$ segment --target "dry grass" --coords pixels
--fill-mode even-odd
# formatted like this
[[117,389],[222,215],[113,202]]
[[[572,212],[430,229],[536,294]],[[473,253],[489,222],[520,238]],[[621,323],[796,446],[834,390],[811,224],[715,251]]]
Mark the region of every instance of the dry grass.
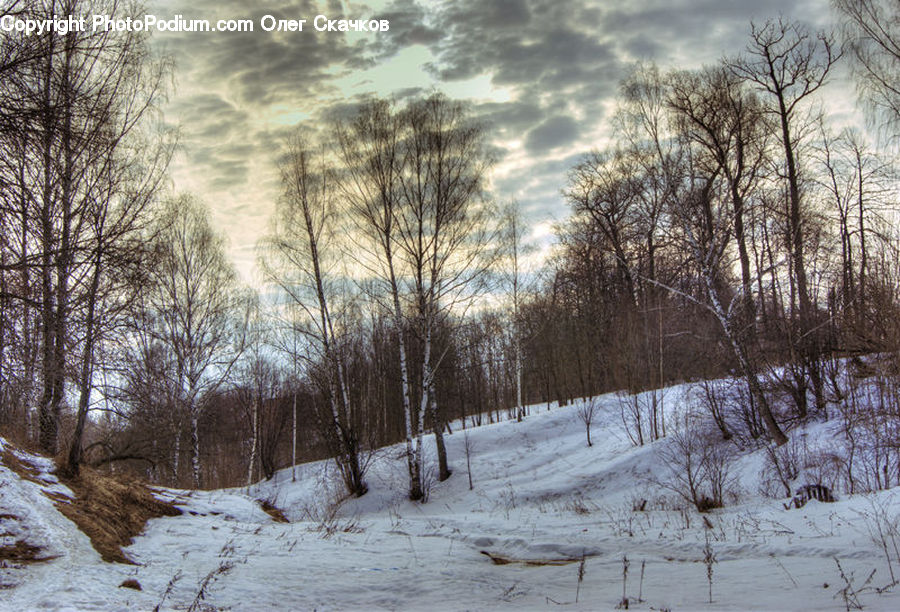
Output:
[[493,564],[497,565],[518,564],[522,564],[528,566],[560,566],[580,562],[583,558],[559,558],[537,559],[520,559],[499,555],[486,551],[479,551],[484,555],[490,558]]
[[[90,539],[93,546],[106,562],[133,563],[122,551],[122,547],[130,545],[133,538],[141,533],[149,519],[165,516],[175,516],[182,513],[172,503],[158,500],[146,485],[134,479],[118,478],[103,475],[87,467],[82,467],[78,476],[70,478],[57,474],[61,482],[70,488],[74,494],[74,499],[60,493],[45,490],[44,494],[53,501],[60,512],[78,526]],[[0,462],[22,478],[45,487],[49,482],[41,478],[41,470],[16,456],[11,445],[7,444],[0,454]],[[15,545],[0,548],[0,558],[22,561],[41,561],[40,550],[18,541]]]
[[272,517],[275,522],[284,523],[289,523],[289,521],[284,514],[282,510],[278,508],[268,500],[257,500],[262,510]]
[[127,588],[139,591],[142,591],[142,587],[137,579],[126,579],[118,586],[121,588]]
[[[43,547],[32,545],[23,540],[19,540],[13,544],[0,546],[0,562],[4,562],[17,564],[42,562],[52,560],[56,556],[43,556]],[[12,451],[11,445],[7,444],[0,453],[0,463],[13,471],[22,478],[41,485],[47,484],[39,478],[41,472],[34,467],[20,460]],[[20,518],[12,514],[1,513],[0,520],[5,519],[16,521]]]
[[41,547],[32,545],[21,540],[12,545],[0,546],[0,561],[5,561],[15,563],[34,563],[48,561],[55,558],[54,556],[42,556],[43,548]]
[[60,480],[75,493],[75,498],[67,501],[57,500],[56,504],[61,513],[74,522],[90,539],[93,546],[106,562],[135,563],[120,549],[131,544],[133,538],[141,533],[149,519],[165,516],[174,516],[182,514],[172,503],[161,501],[155,497],[146,485],[136,480],[120,479],[102,475],[86,467],[81,467],[78,477]]
[[7,443],[0,452],[0,463],[15,473],[21,478],[42,486],[48,483],[40,478],[41,471],[34,466],[20,459],[13,451],[12,445]]

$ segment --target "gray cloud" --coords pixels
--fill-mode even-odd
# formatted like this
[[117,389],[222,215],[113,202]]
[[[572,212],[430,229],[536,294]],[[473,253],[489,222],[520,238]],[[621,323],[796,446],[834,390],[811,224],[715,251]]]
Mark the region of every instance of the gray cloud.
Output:
[[443,36],[442,32],[425,21],[430,17],[425,8],[415,0],[395,0],[384,9],[378,12],[379,18],[388,20],[391,24],[389,32],[379,38],[373,46],[379,59],[390,57],[403,48],[418,44],[431,45],[438,43]]
[[[236,0],[215,1],[149,0],[157,14],[183,14],[188,18],[238,18],[258,20],[267,13],[280,18],[312,18],[317,14],[390,19],[390,31],[370,37],[312,32],[310,22],[302,33],[172,34],[153,38],[176,58],[178,87],[165,120],[182,124],[185,165],[214,203],[220,194],[229,204],[236,228],[245,214],[258,221],[278,193],[276,164],[286,136],[301,117],[310,118],[308,130],[353,113],[365,89],[402,100],[429,92],[420,80],[405,82],[403,73],[392,77],[392,89],[371,80],[359,84],[354,93],[345,94],[337,79],[391,60],[409,49],[426,50],[423,67],[436,89],[458,87],[476,77],[487,78],[493,87],[503,90],[503,101],[479,98],[472,107],[498,142],[495,149],[503,164],[519,163],[496,182],[500,198],[518,197],[536,219],[542,209],[557,219],[565,209],[560,190],[579,151],[595,144],[588,136],[598,132],[623,75],[636,59],[652,60],[666,68],[674,62],[692,69],[744,50],[750,21],[780,16],[821,24],[829,15],[828,0],[762,0],[752,3],[741,0],[514,0],[365,0],[366,4],[336,0],[278,0],[252,5]],[[241,230],[232,235],[235,252],[242,258],[253,232]],[[507,143],[522,141],[520,151]]]
[[[259,7],[249,7],[246,3],[235,0],[220,2],[202,0],[185,7],[183,2],[169,1],[162,4],[173,5],[172,12],[181,12],[187,17],[205,18],[213,21],[220,18],[252,20],[256,26],[254,32],[195,34],[171,34],[160,36],[158,42],[170,51],[178,63],[179,74],[199,83],[223,83],[236,100],[251,105],[293,104],[331,90],[331,82],[336,76],[373,65],[362,42],[350,42],[350,37],[332,32],[315,32],[311,21],[319,12],[335,19],[343,17],[342,2],[331,0],[324,6],[308,0],[284,0]],[[309,19],[303,32],[265,32],[260,30],[260,21],[267,14],[279,19]],[[369,13],[353,15],[366,18]]]
[[569,116],[555,116],[546,120],[536,127],[528,132],[525,143],[527,149],[533,153],[540,153],[564,145],[569,144],[578,137],[578,124]]

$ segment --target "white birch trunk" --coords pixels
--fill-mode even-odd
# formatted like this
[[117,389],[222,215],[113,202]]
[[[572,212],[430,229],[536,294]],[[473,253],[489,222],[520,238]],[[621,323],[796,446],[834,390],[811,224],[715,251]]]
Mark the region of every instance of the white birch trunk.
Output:
[[512,325],[514,337],[514,349],[517,413],[517,420],[521,421],[525,415],[522,394],[522,373],[521,340],[519,325],[519,236],[517,220],[515,214],[511,217],[512,225],[513,284],[513,320]]
[[173,453],[172,471],[173,485],[177,486],[178,484],[179,463],[180,451],[180,442],[181,434],[180,430],[175,432],[174,448]]
[[350,429],[352,427],[351,412],[347,379],[342,362],[339,359],[337,367],[338,376],[341,394],[344,405],[345,419],[346,426]]
[[729,313],[725,308],[720,299],[715,284],[714,268],[711,261],[713,252],[705,253],[689,226],[685,224],[686,232],[696,258],[701,264],[701,271],[707,291],[713,313],[719,322],[727,339],[731,346],[748,385],[751,395],[755,398],[756,408],[765,423],[767,431],[777,446],[784,444],[789,440],[778,425],[769,407],[760,385],[754,368],[749,359],[745,349],[738,340],[731,321]]
[[330,382],[331,391],[330,396],[330,404],[336,436],[337,436],[341,449],[346,449],[345,441],[340,424],[340,414],[337,399],[337,386],[333,380]]
[[[419,464],[414,457],[413,442],[412,417],[411,401],[409,395],[409,379],[408,364],[405,339],[403,337],[403,332],[398,324],[399,346],[400,352],[401,380],[406,438],[406,451],[410,483],[410,493],[420,490],[420,478],[419,473],[416,469]],[[399,310],[399,301],[397,306]]]
[[253,470],[256,460],[258,440],[258,405],[256,401],[253,402],[252,423],[251,450],[247,478],[247,486],[251,485],[253,481]]
[[292,406],[292,461],[291,466],[292,482],[296,482],[296,454],[297,432],[297,395],[295,390],[293,395]]
[[431,389],[432,372],[430,367],[432,336],[431,328],[430,324],[426,324],[427,328],[426,331],[422,367],[422,393],[417,420],[416,439],[414,460],[419,479],[420,486],[421,482],[423,463],[423,447],[425,424],[425,416],[429,406],[429,401]]
[[190,410],[191,430],[192,454],[192,462],[193,484],[198,490],[201,486],[201,468],[200,451],[199,428],[199,411],[193,408]]
[[394,313],[394,324],[398,334],[399,354],[401,377],[401,385],[406,441],[406,450],[409,478],[409,489],[410,495],[421,494],[421,471],[417,468],[422,464],[416,460],[413,447],[412,408],[410,394],[410,387],[409,366],[406,343],[402,325],[402,311],[390,247],[385,246],[386,263],[388,268]]
[[521,421],[525,415],[522,393],[522,372],[521,347],[517,332],[515,343],[515,365],[516,387],[516,391],[518,416],[518,420]]

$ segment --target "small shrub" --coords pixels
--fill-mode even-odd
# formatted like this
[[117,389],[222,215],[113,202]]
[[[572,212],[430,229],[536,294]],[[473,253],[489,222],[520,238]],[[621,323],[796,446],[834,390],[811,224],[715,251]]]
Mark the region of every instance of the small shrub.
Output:
[[648,409],[640,394],[628,395],[623,393],[618,395],[618,400],[623,426],[626,434],[629,438],[634,446],[643,446],[649,436],[647,420],[649,418],[647,414]]
[[431,493],[438,480],[435,471],[434,466],[429,466],[423,470],[421,480],[422,492],[422,496],[419,502],[423,504],[427,503],[429,501]]
[[709,535],[709,531],[708,528],[705,532],[704,561],[707,572],[706,572],[708,583],[708,603],[713,604],[712,592],[713,584],[714,564],[718,562],[718,560],[711,545]]
[[500,493],[500,499],[498,504],[505,514],[506,519],[508,520],[510,516],[510,511],[517,507],[517,501],[515,491],[511,483],[507,483],[506,487],[503,488]]
[[799,475],[802,462],[800,447],[796,439],[792,437],[788,443],[776,448],[771,445],[766,445],[765,450],[766,454],[764,463],[760,475],[760,493],[770,498],[782,498],[791,495],[791,484]]
[[688,413],[679,429],[670,436],[660,453],[663,463],[668,467],[668,474],[663,478],[652,482],[675,493],[692,505],[701,513],[724,506],[726,494],[733,493],[734,479],[730,471],[734,456],[733,447],[707,428],[701,419]]
[[140,591],[143,590],[138,580],[134,579],[126,579],[118,586],[121,588],[127,588]]
[[221,562],[219,567],[207,574],[200,583],[197,593],[191,604],[187,609],[187,612],[198,612],[211,609],[215,610],[217,608],[212,608],[203,602],[209,594],[209,590],[213,583],[222,575],[226,574],[233,568],[233,564],[229,562]]
[[591,514],[592,510],[581,496],[577,496],[565,504],[564,509],[568,510],[578,515],[586,515]]
[[594,398],[589,399],[584,401],[578,406],[577,411],[578,418],[584,425],[586,432],[586,439],[588,448],[592,446],[591,435],[591,429],[592,423],[598,412],[598,404]]
[[338,533],[360,533],[364,531],[357,518],[343,518],[340,514],[340,508],[349,497],[344,488],[340,475],[325,468],[318,479],[316,500],[325,500],[320,503],[309,503],[303,507],[303,518],[313,524],[308,530],[318,532],[321,538],[326,539]]
[[868,500],[871,507],[871,511],[857,511],[863,520],[872,542],[882,551],[885,557],[891,579],[890,587],[898,584],[892,560],[892,553],[894,560],[900,562],[900,514],[888,511],[889,505],[873,497]]
[[305,519],[313,524],[309,531],[319,532],[321,539],[327,539],[338,533],[362,533],[365,529],[360,525],[358,517],[342,518],[339,512],[342,501],[332,501],[321,506],[312,504],[303,508]]

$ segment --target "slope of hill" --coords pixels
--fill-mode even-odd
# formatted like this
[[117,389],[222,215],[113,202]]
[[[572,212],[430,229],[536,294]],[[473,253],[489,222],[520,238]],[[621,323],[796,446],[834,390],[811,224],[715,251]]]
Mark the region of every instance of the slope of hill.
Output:
[[[0,467],[0,513],[16,514],[23,533],[55,558],[17,571],[16,585],[2,592],[1,609],[230,609],[234,610],[361,609],[613,609],[627,597],[629,609],[798,609],[900,609],[897,587],[887,587],[900,572],[897,546],[900,500],[893,491],[861,496],[843,496],[835,503],[810,502],[800,509],[784,509],[786,501],[759,495],[765,450],[743,452],[732,463],[735,493],[726,507],[700,515],[668,489],[673,438],[635,448],[623,433],[618,399],[611,395],[598,398],[599,411],[592,429],[593,446],[588,448],[576,405],[537,410],[522,423],[506,422],[464,431],[458,428],[446,439],[454,473],[446,483],[432,483],[428,504],[414,504],[405,499],[405,462],[400,445],[380,450],[371,457],[368,495],[341,503],[327,461],[299,466],[295,483],[288,468],[271,481],[238,490],[202,492],[164,491],[160,495],[186,511],[180,516],[155,519],[127,551],[137,566],[104,564],[78,531],[39,493],[39,487]],[[806,440],[828,444],[836,424],[819,423],[804,430]],[[669,388],[665,404],[676,409],[685,403],[686,386]],[[276,522],[256,502],[263,499],[282,509],[291,523]],[[127,577],[138,581],[141,592],[117,586]],[[465,446],[468,438],[473,488],[469,489]]]

